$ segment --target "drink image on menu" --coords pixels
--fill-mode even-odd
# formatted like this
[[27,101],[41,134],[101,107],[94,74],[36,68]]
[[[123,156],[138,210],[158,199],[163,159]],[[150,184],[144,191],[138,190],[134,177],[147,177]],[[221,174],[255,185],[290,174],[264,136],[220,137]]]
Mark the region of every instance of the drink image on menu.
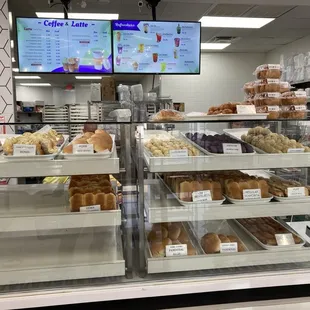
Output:
[[179,47],[180,43],[180,38],[176,38],[174,39],[175,43],[175,47]]
[[139,66],[140,65],[136,62],[135,62],[132,64],[134,71],[137,71]]
[[139,51],[138,49],[139,53],[144,53],[144,44],[139,44]]
[[156,33],[157,43],[161,42],[162,38],[162,34],[158,33]]
[[168,65],[164,62],[162,62],[161,65],[161,72],[165,72],[166,71],[166,67]]
[[69,70],[68,58],[64,58],[62,62],[63,66],[63,68],[64,72],[68,72]]
[[75,67],[76,69],[76,63],[75,58],[71,57],[72,58],[68,58],[68,61],[69,71],[71,73],[76,71]]
[[178,51],[175,47],[174,52],[174,59],[178,59]]
[[148,33],[149,25],[150,24],[146,23],[144,25],[144,33],[147,34]]
[[79,71],[79,68],[80,58],[76,57],[75,60],[75,71]]
[[116,62],[117,66],[120,66],[121,64],[121,57],[119,56],[116,57]]
[[122,44],[118,44],[118,53],[121,54],[122,54],[123,50],[123,45]]
[[94,52],[93,50],[93,56],[94,68],[97,70],[102,70],[103,66],[103,51],[99,50],[95,50]]
[[177,29],[177,34],[181,34],[181,28],[180,24],[178,24]]
[[121,41],[121,32],[117,32],[116,35],[118,43],[119,42]]
[[153,62],[156,63],[157,63],[158,59],[158,53],[153,53]]

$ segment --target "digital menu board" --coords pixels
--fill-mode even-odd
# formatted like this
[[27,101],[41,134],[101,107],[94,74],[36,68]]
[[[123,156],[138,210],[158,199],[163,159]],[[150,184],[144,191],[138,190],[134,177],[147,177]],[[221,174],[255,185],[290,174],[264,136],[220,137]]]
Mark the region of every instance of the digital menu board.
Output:
[[201,27],[200,23],[188,22],[174,22],[144,21],[117,20],[112,22],[113,41],[114,73],[163,74],[200,74],[200,63]]
[[112,73],[112,52],[111,21],[79,20],[53,19],[33,18],[16,18],[18,50],[19,68],[20,72],[61,73],[91,73],[108,74]]

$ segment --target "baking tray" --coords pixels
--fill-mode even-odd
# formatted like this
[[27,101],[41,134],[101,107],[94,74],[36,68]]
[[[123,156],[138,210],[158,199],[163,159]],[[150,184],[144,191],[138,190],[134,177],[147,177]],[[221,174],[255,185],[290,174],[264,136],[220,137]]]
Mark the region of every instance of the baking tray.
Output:
[[257,204],[268,203],[273,199],[273,198],[272,194],[269,198],[253,199],[247,200],[234,199],[229,197],[228,195],[224,194],[224,195],[227,199],[230,202],[237,205],[252,205],[256,206]]
[[[251,156],[255,155],[255,152],[251,153],[247,153],[233,154],[226,154],[212,153],[206,150],[191,140],[187,138],[184,132],[181,133],[181,134],[187,142],[192,144],[192,145],[203,153],[207,155],[218,156],[230,157],[235,156]],[[248,144],[243,141],[242,142],[246,144]],[[253,146],[251,145],[250,145],[251,147]]]
[[[192,230],[189,223],[185,222],[183,222],[181,223],[183,228],[186,232],[189,238],[189,240],[192,245],[196,250],[197,254],[195,255],[188,255],[184,257],[193,257],[195,256],[204,254],[204,252],[200,245],[200,244],[196,239],[195,234]],[[146,227],[145,233],[146,247],[146,251],[147,257],[156,259],[159,258],[171,259],[175,259],[177,257],[153,257],[150,247],[150,243],[148,242],[147,237],[149,233],[151,230],[152,225],[147,223],[145,223]]]
[[213,115],[193,116],[185,116],[185,120],[192,121],[203,121],[214,120],[212,121],[218,120],[222,120],[220,121],[227,120],[264,120],[268,118],[269,113],[258,113],[256,114],[223,114]]
[[180,204],[186,207],[197,207],[197,205],[205,207],[213,207],[217,206],[222,205],[225,200],[225,199],[224,195],[222,200],[218,200],[203,202],[187,202],[180,200],[178,196],[174,193],[172,191],[170,188],[161,177],[157,174],[157,176],[159,179],[169,191]]
[[[246,246],[242,239],[234,229],[230,226],[228,221],[226,220],[215,220],[213,221],[196,222],[194,226],[194,230],[196,234],[196,238],[202,250],[205,255],[216,255],[221,254],[223,255],[225,253],[219,253],[209,254],[205,253],[203,249],[200,244],[201,244],[201,239],[205,234],[209,233],[222,234],[227,236],[228,235],[232,235],[236,237],[240,240],[246,251],[245,252],[249,251],[248,247]],[[229,253],[229,255],[232,255],[237,253]],[[244,253],[242,252],[237,252],[240,253]]]
[[[113,134],[110,135],[113,141],[113,144],[111,152],[107,151],[101,152],[102,153],[84,154],[68,154],[61,152],[60,155],[63,156],[64,159],[70,159],[77,160],[82,159],[80,160],[91,159],[105,159],[110,158],[115,151],[115,135],[111,135]],[[75,137],[78,138],[78,137],[79,136]]]
[[276,251],[282,251],[284,247],[286,249],[293,249],[291,250],[303,248],[302,247],[306,244],[306,241],[296,232],[288,225],[285,222],[273,219],[274,218],[270,218],[272,219],[276,222],[283,226],[283,227],[287,229],[287,231],[299,237],[303,242],[299,244],[292,245],[286,246],[274,246],[266,245],[259,240],[249,231],[237,220],[234,220],[237,225],[242,229],[257,243],[262,247],[267,250]]

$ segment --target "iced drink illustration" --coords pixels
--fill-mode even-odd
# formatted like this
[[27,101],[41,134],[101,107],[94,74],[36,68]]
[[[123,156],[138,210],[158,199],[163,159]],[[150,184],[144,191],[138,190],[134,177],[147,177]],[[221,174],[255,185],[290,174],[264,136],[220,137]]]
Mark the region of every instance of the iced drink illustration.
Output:
[[146,33],[148,33],[149,25],[150,24],[146,23],[142,26],[144,26],[144,33],[148,34]]
[[116,65],[119,66],[120,66],[121,62],[121,58],[122,57],[118,56],[116,58]]
[[175,47],[179,47],[180,43],[180,38],[176,38],[174,39],[175,43]]
[[122,33],[118,32],[116,34],[117,41],[120,42],[121,40],[121,34]]
[[157,63],[158,59],[158,53],[153,53],[153,62],[156,63]]
[[162,38],[162,34],[158,33],[156,33],[157,43],[161,42]]
[[68,60],[67,58],[64,58],[62,62],[64,71],[67,72],[69,71],[69,67]]
[[139,66],[140,65],[136,62],[135,62],[132,64],[134,71],[137,71]]
[[181,28],[180,24],[178,24],[177,29],[177,34],[181,34]]
[[103,51],[99,50],[95,50],[97,51],[93,51],[93,56],[94,66],[96,70],[102,70],[103,66]]
[[69,72],[74,72],[75,70],[75,58],[71,57],[72,58],[68,58],[68,62]]
[[175,47],[174,52],[174,59],[178,59],[178,51]]
[[80,58],[77,57],[73,59],[75,59],[75,71],[79,71],[79,68]]
[[139,53],[144,53],[144,44],[139,44]]
[[123,45],[122,44],[118,44],[118,53],[121,54],[122,54],[123,49]]
[[161,64],[161,72],[165,72],[166,70],[166,64],[167,63],[163,62]]

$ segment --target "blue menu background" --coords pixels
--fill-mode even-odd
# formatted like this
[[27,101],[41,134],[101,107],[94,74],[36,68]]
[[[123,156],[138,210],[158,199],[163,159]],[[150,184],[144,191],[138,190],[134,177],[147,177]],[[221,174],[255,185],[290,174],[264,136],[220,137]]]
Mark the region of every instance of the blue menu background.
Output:
[[124,20],[112,21],[113,41],[114,73],[135,73],[139,74],[148,73],[171,74],[200,74],[200,50],[201,46],[200,33],[200,23],[180,22],[137,21]]
[[32,18],[17,18],[16,23],[17,31],[19,62],[19,68],[20,72],[34,72],[77,73],[93,73],[108,74],[112,73],[112,57],[111,22],[107,21],[75,20],[54,19]]

